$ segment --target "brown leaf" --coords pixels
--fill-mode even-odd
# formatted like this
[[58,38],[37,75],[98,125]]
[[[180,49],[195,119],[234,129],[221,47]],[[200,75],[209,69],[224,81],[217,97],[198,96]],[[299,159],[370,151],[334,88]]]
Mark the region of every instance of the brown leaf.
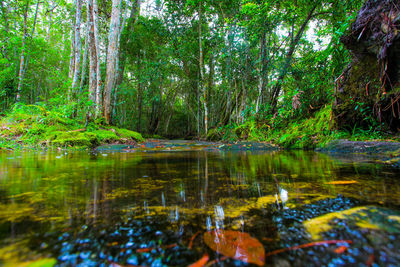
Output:
[[205,266],[205,265],[208,261],[209,260],[209,256],[206,254],[204,254],[204,255],[201,259],[190,265],[187,267],[201,267]]
[[256,239],[252,237],[247,233],[237,231],[227,230],[215,230],[213,231],[205,232],[203,237],[206,244],[213,250],[225,256],[240,260],[247,263],[251,263],[263,266],[265,262],[265,251],[263,245]]
[[341,254],[347,251],[349,249],[345,246],[341,246],[337,248],[333,251],[336,252],[334,253]]

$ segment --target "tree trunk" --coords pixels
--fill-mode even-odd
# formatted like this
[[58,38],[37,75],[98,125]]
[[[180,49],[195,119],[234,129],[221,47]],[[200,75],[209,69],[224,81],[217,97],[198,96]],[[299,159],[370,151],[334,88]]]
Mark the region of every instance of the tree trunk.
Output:
[[96,106],[97,100],[96,102],[97,82],[97,60],[96,49],[94,29],[93,6],[93,0],[87,0],[87,27],[89,32],[88,35],[88,41],[89,63],[89,98],[95,106],[92,114],[96,114],[97,107]]
[[[75,35],[75,30],[74,32],[75,24],[75,19],[72,23],[71,36],[71,41],[70,50],[71,48],[70,54],[70,58],[69,69],[68,78],[71,79],[73,78],[74,70],[74,66],[75,66],[74,62],[75,56],[74,58],[74,53]],[[73,2],[76,3],[76,1]]]
[[[39,8],[40,0],[38,0],[36,6],[34,18],[34,22],[32,28],[31,34],[30,37],[33,38],[33,34],[34,36],[37,21],[38,13]],[[25,74],[28,68],[29,63],[30,55],[28,54],[25,61],[23,73],[22,71],[22,82],[23,82]],[[34,93],[33,86],[31,86],[30,89],[30,101],[31,103],[35,100],[33,98]]]
[[142,87],[140,81],[138,84],[138,98],[137,96],[138,102],[138,116],[136,128],[138,132],[141,132],[141,128],[142,110],[142,102],[143,104],[142,97]]
[[118,42],[118,38],[121,20],[121,15],[120,17],[121,9],[121,0],[113,0],[112,11],[110,25],[108,40],[107,59],[107,70],[105,87],[104,91],[103,114],[107,124],[111,123],[110,122],[111,116],[111,97],[113,89],[115,85],[116,71],[116,65],[118,54],[118,49],[119,45]]
[[[52,17],[53,9],[52,5],[54,4],[52,0],[51,2],[51,5],[49,11],[49,17],[47,33],[46,38],[46,42],[49,43],[50,39],[50,32],[52,25]],[[43,93],[45,99],[47,100],[47,91],[45,88],[44,92],[40,92],[42,91],[42,84],[44,76],[44,75],[45,74],[41,73],[38,85],[38,87],[37,91],[38,95],[36,98],[42,93]],[[47,53],[46,51],[42,59],[42,64],[45,65]]]
[[[122,41],[125,45],[127,48],[131,43],[132,41],[131,36],[129,33],[134,31],[134,26],[140,13],[140,0],[134,0],[132,4],[132,7],[129,20],[126,26],[128,34],[126,38],[122,38]],[[119,86],[122,82],[125,68],[126,60],[127,57],[125,49],[121,49],[119,55],[119,60],[118,75],[116,81],[116,86]],[[122,35],[122,30],[121,33]]]
[[[72,21],[71,37],[71,41],[70,50],[71,48],[70,55],[70,59],[68,77],[70,79],[72,79],[74,74],[74,68],[75,64],[74,62],[75,58],[74,54],[75,48],[75,30],[74,32],[75,24],[75,20]],[[74,0],[74,5],[76,8],[76,1],[78,0]]]
[[71,93],[72,95],[76,94],[76,87],[78,83],[79,77],[80,68],[81,56],[81,36],[80,32],[81,18],[82,0],[76,0],[76,13],[75,18],[76,16],[75,25],[75,32],[74,37],[75,35],[74,52],[74,72],[72,86],[72,91]]
[[100,41],[99,37],[98,8],[97,0],[93,0],[93,13],[92,11],[93,19],[94,43],[94,48],[96,60],[96,89],[95,94],[96,104],[95,115],[96,117],[100,116],[103,98],[102,97],[102,92],[101,88],[102,84],[101,75],[100,63],[101,65],[100,58]]
[[4,7],[3,1],[0,1],[0,7],[3,15],[4,21],[4,26],[5,24],[4,30],[5,28],[6,33],[9,33],[9,8],[8,4],[7,7]]
[[204,59],[202,41],[202,1],[200,1],[199,6],[199,60],[200,78],[199,82],[200,92],[202,92],[203,96],[203,100],[204,116],[204,127],[205,135],[207,135],[208,131],[208,117],[207,96],[207,91],[205,87],[203,86],[204,72]]
[[[81,75],[81,79],[79,88],[79,92],[81,92],[85,81],[86,75],[87,65],[89,41],[89,36],[90,28],[89,19],[89,15],[87,18],[87,23],[85,39],[85,44],[83,57],[83,61]],[[90,1],[88,0],[87,0],[88,2]]]
[[258,85],[258,95],[256,105],[256,113],[258,113],[261,105],[263,104],[263,93],[265,90],[265,83],[264,79],[265,75],[265,65],[264,67],[265,62],[265,58],[266,40],[266,35],[264,31],[260,39],[259,64],[258,71],[259,78]]
[[[119,68],[120,60],[120,49],[121,35],[124,29],[125,23],[126,25],[127,12],[128,8],[129,0],[127,0],[126,3],[125,11],[123,15],[123,19],[119,29],[118,28],[117,47],[117,54],[116,61],[115,66],[116,64],[116,74],[115,81],[114,90],[112,93],[112,98],[113,100],[111,106],[111,119],[116,115],[116,111],[117,95],[118,84],[117,83],[119,79],[119,77],[120,71],[119,73],[120,66]],[[112,120],[109,122],[113,123]],[[121,81],[122,83],[122,78]]]
[[286,55],[286,57],[284,65],[278,77],[277,82],[272,91],[270,102],[271,103],[272,113],[274,113],[277,105],[277,100],[281,90],[283,82],[289,69],[295,50],[303,34],[317,7],[316,3],[309,12],[305,20],[290,45],[289,50]]
[[[212,53],[211,53],[209,57],[209,67],[208,86],[208,91],[210,98],[212,98],[214,89],[214,82],[215,68],[214,59]],[[211,108],[210,114],[215,114],[215,109],[213,109],[213,106],[215,106],[211,104],[210,110]],[[212,122],[213,122],[213,117],[210,115],[209,121]],[[208,101],[211,103],[213,103],[214,99],[212,99]]]
[[21,98],[22,87],[24,66],[25,52],[25,47],[27,31],[27,20],[29,4],[29,2],[28,0],[24,13],[24,26],[23,30],[22,49],[20,59],[20,63],[18,79],[18,84],[16,97],[16,101],[19,102]]

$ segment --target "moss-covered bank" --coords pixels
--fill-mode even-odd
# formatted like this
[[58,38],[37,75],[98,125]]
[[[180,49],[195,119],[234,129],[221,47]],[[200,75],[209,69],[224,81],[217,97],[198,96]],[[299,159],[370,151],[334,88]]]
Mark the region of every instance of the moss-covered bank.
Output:
[[295,116],[287,117],[283,114],[279,114],[267,120],[262,121],[258,121],[257,118],[250,119],[239,125],[233,124],[224,127],[214,128],[208,132],[207,139],[211,141],[234,141],[241,140],[270,142],[286,149],[312,149],[325,147],[333,141],[337,140],[362,141],[368,141],[372,142],[381,141],[400,142],[399,136],[395,136],[388,131],[382,130],[382,128],[375,128],[363,129],[356,126],[350,130],[343,129],[338,131],[337,124],[331,105],[326,105],[318,111],[306,118],[296,118]]
[[67,148],[71,147],[81,149],[88,148],[92,148],[102,144],[118,143],[131,144],[144,141],[144,139],[140,133],[128,130],[92,122],[85,127],[84,123],[64,116],[56,112],[47,111],[43,106],[29,105],[18,105],[12,110],[0,119],[0,149],[5,150],[27,148],[41,148],[46,147]]

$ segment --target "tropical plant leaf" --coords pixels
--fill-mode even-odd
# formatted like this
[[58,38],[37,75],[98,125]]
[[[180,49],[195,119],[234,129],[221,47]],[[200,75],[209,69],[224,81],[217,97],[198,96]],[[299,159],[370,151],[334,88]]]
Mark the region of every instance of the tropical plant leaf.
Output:
[[263,246],[257,239],[252,237],[247,233],[237,231],[227,230],[215,230],[213,231],[205,232],[203,237],[206,244],[213,250],[225,256],[240,260],[247,263],[252,263],[261,266],[263,266],[265,262],[265,251]]

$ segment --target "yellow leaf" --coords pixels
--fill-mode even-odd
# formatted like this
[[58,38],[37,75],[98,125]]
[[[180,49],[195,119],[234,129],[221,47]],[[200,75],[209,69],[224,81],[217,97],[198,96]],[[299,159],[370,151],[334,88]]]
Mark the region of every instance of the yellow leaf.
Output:
[[326,182],[325,184],[337,185],[341,185],[354,184],[359,182],[353,180],[349,180],[347,181],[338,181]]

